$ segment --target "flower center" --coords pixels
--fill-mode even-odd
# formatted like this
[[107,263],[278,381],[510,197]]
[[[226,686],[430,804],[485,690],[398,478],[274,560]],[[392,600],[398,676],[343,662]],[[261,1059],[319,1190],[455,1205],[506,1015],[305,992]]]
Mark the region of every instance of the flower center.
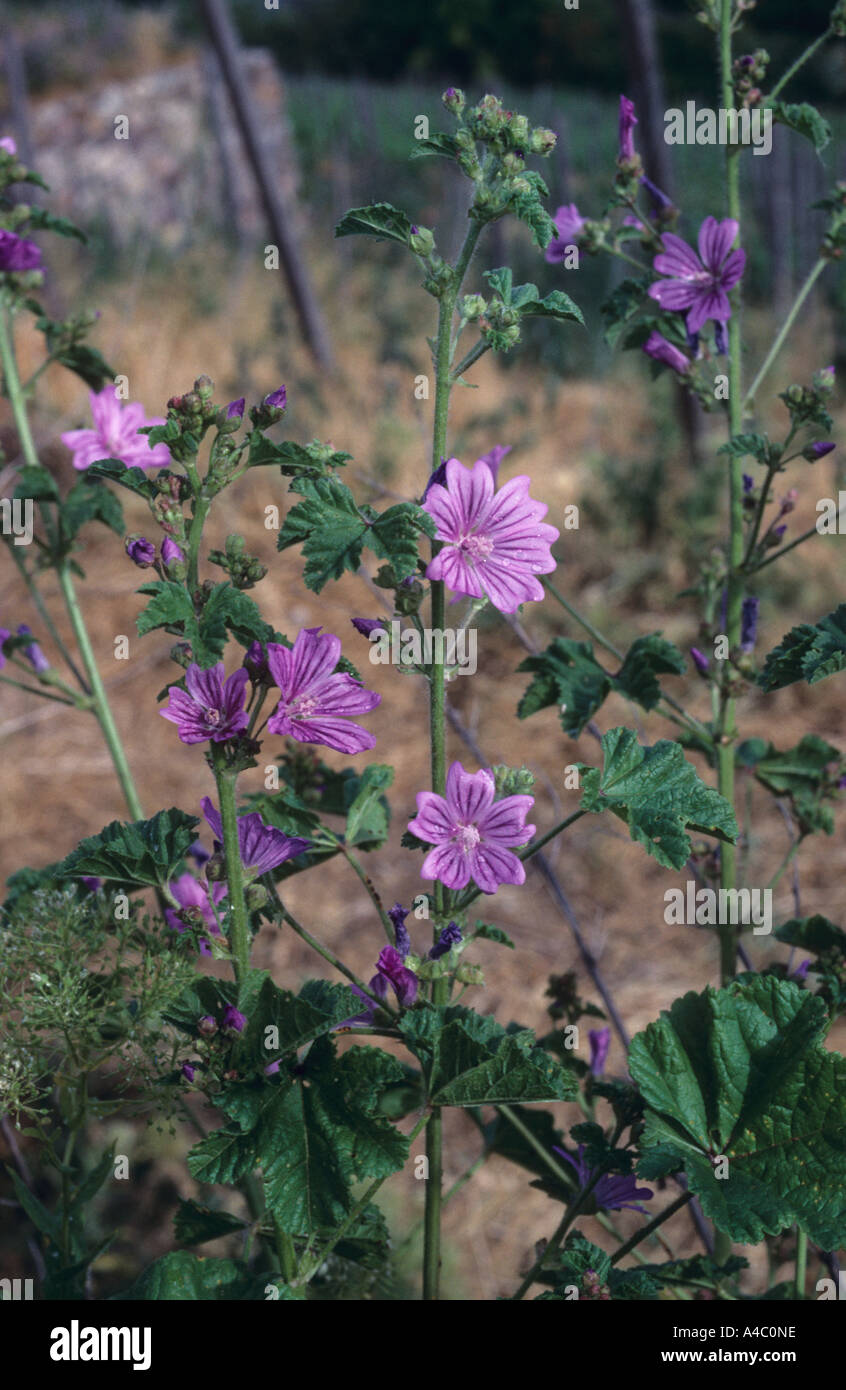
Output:
[[212,726],[219,726],[221,722],[221,711],[215,708],[206,708],[205,715],[206,723]]
[[460,549],[472,563],[483,561],[489,558],[493,550],[493,539],[489,536],[474,533],[463,536],[459,544]]
[[481,835],[476,825],[459,823],[455,828],[453,839],[466,855],[481,842]]
[[316,711],[318,707],[318,700],[313,696],[307,694],[298,697],[293,700],[288,707],[287,712],[289,718],[302,720],[309,719]]

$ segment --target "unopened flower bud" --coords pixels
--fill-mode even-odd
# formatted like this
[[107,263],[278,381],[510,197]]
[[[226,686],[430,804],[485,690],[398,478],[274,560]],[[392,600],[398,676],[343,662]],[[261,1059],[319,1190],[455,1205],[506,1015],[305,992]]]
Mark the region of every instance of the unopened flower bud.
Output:
[[557,144],[557,134],[549,128],[538,127],[533,130],[530,138],[529,147],[532,153],[545,157],[550,154]]
[[126,538],[125,545],[126,553],[138,567],[147,568],[152,566],[156,557],[156,549],[154,544],[143,536],[133,535]]
[[205,402],[212,397],[214,390],[214,384],[208,376],[203,374],[195,381],[193,389],[196,394]]
[[802,457],[806,460],[813,463],[833,451],[837,447],[832,441],[816,441],[806,446],[802,453]]
[[698,649],[693,646],[690,650],[691,658],[695,667],[701,676],[706,676],[709,668],[709,659]]
[[488,306],[486,301],[480,294],[465,296],[462,301],[460,309],[461,315],[466,321],[470,322],[475,320],[486,313]]
[[442,101],[445,108],[454,115],[458,115],[463,111],[465,104],[465,97],[463,91],[454,87],[450,87],[442,94]]
[[185,556],[179,545],[169,536],[165,536],[161,549],[161,556],[162,562],[169,575],[181,577],[176,571],[178,567],[185,564]]
[[246,1025],[247,1021],[246,1017],[232,1005],[227,1005],[223,1015],[221,1026],[223,1031],[227,1034],[233,1036],[240,1034]]
[[218,1030],[218,1025],[216,1019],[210,1015],[206,1015],[201,1018],[197,1026],[199,1034],[205,1038],[209,1038],[215,1035]]
[[435,244],[433,234],[429,229],[416,226],[412,226],[409,238],[409,246],[415,254],[424,257],[428,256],[433,252]]

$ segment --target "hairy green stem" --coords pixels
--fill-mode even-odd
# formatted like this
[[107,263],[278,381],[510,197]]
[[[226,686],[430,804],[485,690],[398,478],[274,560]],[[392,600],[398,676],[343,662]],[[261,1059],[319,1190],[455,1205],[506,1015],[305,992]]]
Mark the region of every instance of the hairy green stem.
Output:
[[[71,576],[69,562],[66,557],[58,563],[56,568],[59,585],[67,609],[90,689],[94,708],[128,807],[134,819],[143,819],[143,812],[121,740],[111,711]],[[0,354],[7,394],[21,441],[21,449],[27,464],[39,467],[39,459],[29,423],[26,401],[21,386],[8,316],[4,308],[0,315]]]
[[223,836],[230,916],[230,941],[237,982],[242,987],[250,967],[250,936],[244,892],[244,881],[239,842],[235,789],[237,777],[226,765],[226,757],[221,744],[211,742],[211,758],[218,794]]
[[830,26],[801,53],[794,63],[790,66],[769,93],[770,100],[775,98],[803,66],[828,39],[833,32]]
[[795,322],[798,315],[805,301],[828,262],[824,257],[820,257],[813,266],[800,289],[754,380],[747,393],[743,405],[743,414],[748,414],[759,389],[771,368]]
[[[450,281],[440,298],[435,354],[435,398],[431,470],[437,469],[445,453],[451,387],[452,322],[458,294],[482,229],[482,222],[472,219]],[[423,1301],[437,1301],[439,1294],[441,1202],[442,1198],[442,1115],[436,1111],[427,1127],[426,1148],[428,1171],[426,1187],[423,1269]],[[446,777],[445,680],[443,644],[438,645],[430,674],[430,726],[432,791],[444,796]],[[445,590],[443,582],[434,580],[431,584],[431,626],[433,631],[442,633],[445,625]],[[435,914],[434,941],[438,938],[441,918],[445,909],[444,886],[437,880],[434,891]],[[442,1006],[448,999],[448,980],[442,978],[432,981],[432,1003]],[[441,544],[435,540],[432,545],[433,556],[438,553]]]
[[616,1264],[667,1220],[689,1202],[694,1194],[689,1190],[680,1194],[669,1206],[659,1213],[646,1225],[632,1235],[614,1254],[611,1259],[611,1265]]

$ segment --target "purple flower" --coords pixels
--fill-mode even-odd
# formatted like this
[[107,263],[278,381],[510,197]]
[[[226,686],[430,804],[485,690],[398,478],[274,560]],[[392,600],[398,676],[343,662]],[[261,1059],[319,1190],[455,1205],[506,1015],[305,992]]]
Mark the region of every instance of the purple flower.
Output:
[[619,146],[618,163],[635,159],[634,136],[634,126],[638,123],[635,113],[634,102],[621,94],[619,106]]
[[599,1078],[603,1075],[610,1046],[611,1032],[609,1026],[598,1030],[590,1030],[588,1035],[590,1050],[590,1069],[594,1077]]
[[[221,934],[216,915],[215,908],[227,894],[227,885],[222,882],[216,882],[209,886],[186,872],[168,885],[170,893],[183,910],[190,909],[198,910],[211,934],[219,937]],[[179,912],[171,908],[166,908],[164,916],[169,926],[181,934],[186,930],[185,922]],[[199,943],[200,954],[210,955],[211,951],[207,941],[201,939]]]
[[685,374],[690,370],[691,362],[679,349],[672,344],[657,330],[653,330],[643,345],[643,351],[652,358],[668,366],[680,374]]
[[836,447],[835,443],[830,441],[816,441],[806,446],[802,453],[803,458],[810,462],[815,462],[833,451]]
[[166,569],[176,563],[180,563],[185,561],[185,557],[184,553],[178,544],[169,536],[165,536],[162,543],[161,552],[162,561]]
[[553,219],[558,235],[551,240],[545,252],[545,260],[552,265],[565,261],[568,252],[577,242],[587,221],[580,214],[575,204],[560,206]]
[[788,974],[787,978],[799,981],[804,983],[806,979],[811,962],[810,958],[806,958],[796,969]]
[[264,1069],[264,1075],[277,1075],[280,1069],[280,1060],[269,1063]]
[[431,791],[417,793],[418,815],[408,823],[412,833],[435,847],[426,855],[421,868],[421,877],[440,880],[450,889],[463,889],[472,879],[483,892],[493,893],[501,883],[522,884],[525,880],[525,870],[521,861],[512,851],[513,847],[526,844],[535,833],[535,826],[524,821],[535,799],[527,795],[514,795],[494,802],[495,787],[493,775],[487,769],[471,775],[457,761],[452,763],[447,778],[445,798]]
[[142,536],[135,536],[126,538],[125,549],[128,556],[138,567],[145,568],[151,567],[154,563],[156,558],[156,549],[154,543]]
[[13,137],[8,136],[0,138],[0,149],[12,156],[17,156],[17,146]]
[[398,950],[387,944],[380,953],[377,963],[377,974],[392,985],[400,1007],[407,1007],[414,1003],[417,996],[418,984],[417,976],[403,964],[403,959]]
[[0,627],[0,670],[6,665],[6,658],[3,652],[3,644],[8,640],[11,635],[11,630]]
[[426,575],[431,580],[443,580],[454,593],[487,599],[503,613],[513,613],[525,601],[543,599],[544,591],[536,576],[556,569],[550,546],[560,535],[557,529],[542,522],[548,506],[529,497],[530,478],[522,475],[511,479],[497,492],[489,465],[481,460],[468,469],[453,457],[446,464],[446,486],[435,484],[430,489],[423,508],[436,520],[436,537],[444,545],[427,566]]
[[404,909],[400,903],[396,903],[393,908],[389,909],[387,914],[394,928],[396,947],[398,953],[403,961],[411,953],[410,937],[405,922],[409,911]]
[[[592,1195],[596,1202],[597,1208],[609,1210],[621,1210],[626,1208],[644,1212],[644,1208],[635,1199],[650,1200],[655,1194],[650,1188],[638,1188],[635,1174],[626,1175],[604,1174],[597,1182],[592,1191]],[[578,1149],[578,1156],[576,1160],[561,1147],[553,1146],[553,1151],[571,1165],[576,1173],[582,1192],[593,1179],[595,1172],[584,1161],[584,1144],[579,1144]]]
[[189,1082],[194,1082],[196,1067],[188,1063],[184,1063],[181,1070],[183,1077]]
[[301,742],[322,744],[340,752],[352,755],[374,747],[375,736],[351,721],[351,716],[370,712],[381,702],[381,695],[366,690],[348,674],[335,671],[341,655],[341,643],[338,637],[315,628],[299,631],[292,650],[275,643],[267,643],[268,662],[272,676],[280,691],[280,701],[267,726],[269,732],[293,738]]
[[509,446],[495,445],[485,454],[480,457],[476,462],[480,462],[486,464],[491,473],[495,487],[497,486],[498,472],[502,461],[511,451],[513,446]]
[[786,533],[787,527],[786,522],[773,528],[771,533],[776,540],[780,542]]
[[436,960],[448,953],[453,946],[459,944],[462,939],[462,934],[459,926],[455,922],[451,922],[440,933],[437,943],[430,949],[428,957],[431,960]]
[[382,619],[353,618],[351,621],[356,630],[362,635],[369,638],[372,632],[377,631],[388,631],[386,622]]
[[243,417],[245,406],[245,398],[243,397],[229,403],[226,408],[226,420],[236,419],[239,420]]
[[185,679],[186,691],[175,685],[169,688],[169,706],[159,711],[161,716],[177,724],[180,741],[189,745],[209,740],[218,743],[237,735],[247,727],[249,721],[244,705],[248,673],[244,667],[239,668],[224,682],[224,666],[222,662],[205,671],[194,662],[187,668]]
[[[370,979],[368,987],[371,994],[383,1000],[388,996],[389,983],[393,988],[400,1007],[407,1007],[414,1003],[417,996],[418,986],[417,976],[403,964],[403,959],[399,951],[387,945],[382,950],[377,962],[377,973]],[[365,1004],[361,1013],[343,1021],[338,1028],[372,1023],[378,1005],[357,986],[352,985],[351,989]]]
[[81,881],[90,893],[97,893],[101,887],[101,878],[94,876],[81,876]]
[[698,649],[693,646],[690,650],[690,654],[696,669],[700,675],[706,675],[709,669],[709,659]]
[[40,268],[42,264],[42,253],[36,244],[7,230],[0,230],[0,272],[21,272]]
[[[36,673],[42,673],[50,669],[50,663],[37,643],[33,642],[22,649],[24,656],[28,659]],[[27,624],[20,624],[17,630],[17,636],[31,636],[31,630]]]
[[654,270],[670,278],[651,284],[648,293],[666,310],[687,312],[687,328],[696,333],[709,318],[722,323],[732,316],[728,293],[739,281],[744,271],[746,256],[742,249],[731,249],[739,229],[738,223],[731,218],[719,222],[713,217],[707,217],[701,226],[698,238],[698,255],[684,240],[672,233],[664,233],[662,239],[664,250],[653,259]]
[[260,641],[254,640],[246,652],[244,662],[246,668],[253,683],[271,685],[272,681],[264,648]]
[[226,1005],[221,1022],[222,1031],[238,1034],[242,1032],[247,1022],[246,1016],[231,1005]]
[[263,404],[271,410],[282,412],[286,409],[287,403],[287,398],[286,387],[283,385],[275,391],[264,398]]
[[755,645],[760,601],[756,596],[745,596],[742,602],[741,617],[741,634],[740,647],[743,652],[751,652]]
[[667,195],[644,174],[640,180],[641,185],[645,188],[651,199],[654,207],[658,211],[670,209],[674,206],[671,198]]
[[[288,859],[295,857],[309,847],[311,841],[297,837],[289,837],[277,828],[265,825],[260,814],[253,812],[238,818],[238,836],[240,857],[243,865],[251,877],[270,872]],[[223,831],[221,816],[208,797],[204,797],[201,802],[203,813],[216,838],[216,851],[222,847]]]
[[746,497],[754,491],[754,480],[752,476],[744,473],[742,477],[743,492]]
[[145,469],[167,466],[171,461],[170,453],[164,442],[151,446],[147,437],[138,433],[141,426],[162,425],[166,422],[160,417],[146,418],[143,406],[138,402],[121,405],[115,386],[108,385],[99,393],[89,392],[94,428],[67,431],[60,436],[73,455],[73,466],[78,470],[84,470],[95,462],[110,458],[118,459],[128,467],[136,466]]

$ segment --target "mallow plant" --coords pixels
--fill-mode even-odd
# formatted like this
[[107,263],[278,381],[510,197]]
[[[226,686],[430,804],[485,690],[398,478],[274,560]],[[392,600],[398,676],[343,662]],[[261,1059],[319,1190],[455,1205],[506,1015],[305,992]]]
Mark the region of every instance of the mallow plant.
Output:
[[[414,497],[375,510],[344,479],[350,455],[327,444],[284,439],[285,386],[255,402],[219,400],[205,375],[150,416],[88,340],[92,316],[51,322],[37,298],[45,274],[40,234],[82,235],[69,222],[23,200],[26,183],[38,183],[7,137],[0,148],[0,343],[4,388],[20,442],[11,497],[4,498],[4,540],[32,601],[27,613],[4,614],[0,680],[67,706],[66,722],[97,719],[127,804],[127,818],[96,829],[59,861],[12,874],[0,920],[0,1073],[13,1198],[28,1223],[45,1298],[76,1297],[95,1287],[105,1234],[96,1212],[121,1156],[93,1149],[91,1121],[102,1114],[154,1113],[185,1129],[186,1169],[205,1197],[178,1202],[173,1247],[119,1295],[131,1299],[377,1298],[390,1282],[393,1250],[379,1198],[384,1181],[402,1169],[423,1188],[421,1297],[440,1297],[444,1110],[461,1106],[478,1127],[479,1154],[460,1187],[494,1154],[517,1165],[550,1202],[549,1233],[518,1270],[495,1271],[503,1297],[553,1300],[825,1298],[846,1232],[846,1062],[826,1041],[846,1005],[846,930],[822,914],[774,924],[762,905],[811,835],[830,834],[845,774],[842,752],[812,729],[792,748],[742,730],[749,695],[816,683],[846,669],[846,602],[795,627],[767,654],[755,647],[759,607],[768,603],[769,566],[827,528],[789,535],[794,476],[831,451],[833,371],[822,360],[777,393],[771,375],[802,303],[846,247],[846,188],[833,188],[818,259],[759,363],[743,341],[741,304],[747,265],[742,203],[743,111],[792,127],[821,147],[829,134],[822,115],[781,95],[803,59],[774,81],[766,53],[738,51],[745,4],[706,0],[699,13],[719,49],[718,107],[736,115],[733,144],[699,153],[724,164],[724,200],[697,226],[653,183],[638,151],[636,108],[621,98],[619,154],[604,209],[549,211],[540,165],[556,138],[489,94],[474,104],[454,87],[443,93],[447,129],[418,140],[413,154],[451,160],[469,181],[467,233],[454,261],[442,256],[434,231],[385,201],[350,210],[335,232],[393,241],[410,255],[434,304],[432,446]],[[492,223],[516,217],[565,285],[587,253],[622,258],[627,271],[603,309],[608,342],[644,353],[725,426],[712,468],[727,490],[728,537],[715,536],[688,587],[690,656],[656,631],[618,650],[553,578],[564,543],[538,487],[493,439],[482,458],[461,460],[450,452],[449,403],[484,353],[511,353],[539,316],[572,333],[596,332],[564,289],[516,283],[508,266],[477,274],[473,253]],[[518,948],[497,924],[497,894],[519,894],[534,857],[556,881],[543,850],[582,819],[612,815],[662,868],[687,876],[664,920],[712,931],[715,972],[632,1038],[583,941],[578,944],[603,1006],[581,1000],[573,972],[549,980],[549,1028],[541,1035],[484,1009],[483,952]],[[136,710],[139,730],[167,720],[175,803],[145,816],[98,671],[79,598],[81,535],[93,521],[109,526],[143,576],[138,634],[171,643],[172,675],[155,706]],[[541,826],[527,767],[488,766],[448,702],[457,642],[483,612],[526,623],[540,602],[560,614],[563,631],[521,663],[526,685],[515,716],[593,736],[578,767],[547,767],[567,814]],[[236,533],[217,551],[204,545],[206,521],[223,493],[257,468],[288,492],[277,547],[301,555],[303,584],[318,596],[349,570],[371,580],[363,616],[299,630],[253,597],[267,571]],[[389,837],[391,716],[355,663],[400,633],[394,672],[428,688],[430,736],[417,740],[417,806],[396,849],[421,880],[413,911],[365,863]],[[354,968],[291,910],[289,880],[319,870],[332,857],[344,861],[372,905],[372,966]],[[63,434],[71,460],[58,480],[39,460],[29,416],[38,390],[57,364],[78,374],[90,389],[90,424]],[[791,833],[788,853],[766,886],[750,882],[749,825],[737,826],[736,785],[776,799]],[[320,957],[314,978],[297,988],[252,964],[252,940],[265,922],[297,936]],[[45,359],[28,381],[19,375],[13,325],[29,315],[45,339]],[[686,1207],[697,1251],[679,1259],[660,1227]],[[594,719],[611,692],[638,708],[632,724],[599,731]],[[199,805],[180,805],[180,769],[205,761],[208,788]],[[76,639],[68,648],[41,590],[52,573]],[[144,534],[125,534],[121,491],[128,490],[150,511]],[[692,669],[701,698],[690,711],[672,693],[672,680]],[[770,1279],[753,1278],[742,1249],[764,1242]],[[607,1068],[612,1028],[626,1049],[626,1072]],[[230,1254],[204,1258],[202,1245],[222,1237]],[[480,665],[498,627],[481,627]],[[846,32],[842,3],[825,38]]]

